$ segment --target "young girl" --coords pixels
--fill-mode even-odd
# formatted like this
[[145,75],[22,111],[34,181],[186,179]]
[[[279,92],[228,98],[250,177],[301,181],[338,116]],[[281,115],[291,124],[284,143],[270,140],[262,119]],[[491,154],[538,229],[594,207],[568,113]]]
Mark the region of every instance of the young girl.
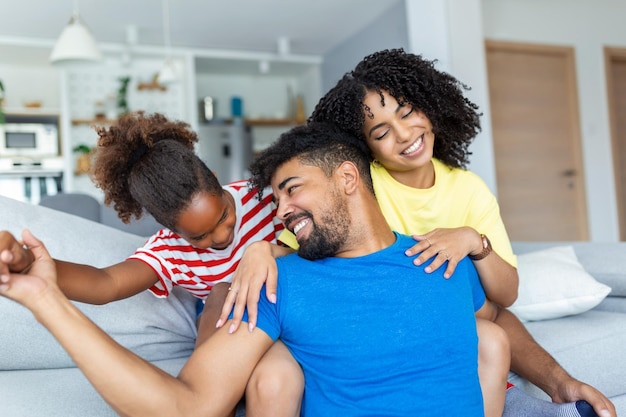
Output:
[[[508,306],[516,300],[518,280],[515,258],[500,215],[496,199],[479,177],[464,169],[469,157],[468,147],[480,129],[478,108],[462,95],[463,85],[453,77],[434,69],[434,63],[400,50],[389,50],[372,54],[363,60],[320,100],[309,121],[334,122],[360,139],[373,158],[371,168],[377,198],[387,220],[393,229],[403,233],[418,233],[415,237],[419,242],[406,255],[421,254],[415,259],[418,265],[432,259],[426,270],[446,267],[445,276],[451,277],[459,260],[467,255],[473,259],[488,298],[501,306]],[[476,321],[480,339],[479,368],[486,416],[502,416],[510,355],[507,336],[492,322],[496,317]],[[516,389],[509,389],[507,397],[507,412],[514,413],[514,400],[521,409],[533,409],[534,415],[545,416],[571,412],[573,416],[585,413],[582,403],[558,405],[546,402],[536,402]],[[581,393],[559,388],[550,395],[557,400],[573,401],[583,398]],[[233,287],[241,288],[236,304],[243,303],[243,293],[256,291],[261,286],[257,283],[233,281]],[[262,245],[258,244],[250,254],[258,266],[261,262]],[[554,383],[571,387],[584,385],[569,377]],[[599,404],[608,400],[593,388],[591,400]],[[292,247],[297,244],[293,236],[283,233],[280,238]],[[228,297],[224,310],[229,310],[235,299],[234,295]],[[275,291],[275,283],[268,282],[268,293]],[[514,327],[516,339],[523,326]],[[550,356],[531,340],[542,355]],[[268,274],[267,279],[276,279]]]
[[[258,201],[256,190],[250,190],[245,180],[221,186],[215,176],[193,151],[197,136],[186,123],[171,121],[159,114],[146,115],[140,112],[122,116],[114,126],[97,129],[99,137],[91,174],[95,184],[104,191],[105,204],[112,204],[122,220],[128,222],[132,217],[139,218],[146,212],[151,214],[164,228],[148,239],[145,244],[125,260],[117,264],[101,268],[56,260],[59,287],[70,299],[93,304],[104,304],[148,290],[158,297],[167,297],[174,285],[181,286],[206,304],[199,322],[197,346],[211,335],[230,282],[245,248],[254,241],[262,240],[271,245],[276,256],[284,254],[285,249],[275,245],[277,233],[284,227],[276,218],[271,193],[262,201]],[[250,399],[247,406],[272,415],[283,415],[276,410],[289,409],[285,416],[296,415],[304,381],[290,378],[287,387],[293,387],[294,395],[287,392],[275,395],[268,389],[270,397],[260,399],[274,404],[270,410]],[[280,377],[282,370],[280,356],[289,354],[282,343],[276,343],[264,359],[272,371],[271,375],[255,377],[261,382]],[[34,260],[32,252],[13,239],[10,246],[14,254],[13,271],[24,270]]]

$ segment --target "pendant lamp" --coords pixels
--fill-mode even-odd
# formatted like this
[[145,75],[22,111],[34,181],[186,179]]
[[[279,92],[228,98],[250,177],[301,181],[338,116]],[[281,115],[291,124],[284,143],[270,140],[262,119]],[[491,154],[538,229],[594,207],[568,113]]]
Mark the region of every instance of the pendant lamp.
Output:
[[164,85],[173,83],[178,81],[178,72],[175,63],[171,57],[170,27],[169,10],[169,0],[162,0],[162,12],[164,36],[164,43],[166,54],[166,58],[161,69],[158,74],[157,79],[159,83]]
[[54,47],[49,58],[52,64],[63,64],[86,61],[98,61],[102,59],[102,55],[96,42],[91,33],[81,20],[78,11],[78,1],[74,1],[74,11],[67,26],[63,30]]

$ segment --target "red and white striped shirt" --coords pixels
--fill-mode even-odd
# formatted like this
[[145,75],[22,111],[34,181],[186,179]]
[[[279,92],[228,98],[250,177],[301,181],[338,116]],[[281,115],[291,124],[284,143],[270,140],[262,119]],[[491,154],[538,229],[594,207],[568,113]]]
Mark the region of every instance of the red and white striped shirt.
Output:
[[266,190],[262,201],[258,201],[256,189],[250,190],[246,181],[237,181],[222,187],[234,197],[236,214],[235,237],[229,248],[221,250],[196,248],[170,229],[162,229],[154,235],[128,259],[141,260],[151,267],[159,277],[159,281],[148,290],[158,297],[167,297],[175,284],[182,287],[198,298],[204,300],[208,295],[215,284],[222,282],[230,282],[246,247],[255,241],[264,240],[276,244],[279,232],[283,229],[283,225],[276,217],[276,207],[272,200],[273,196],[270,188]]

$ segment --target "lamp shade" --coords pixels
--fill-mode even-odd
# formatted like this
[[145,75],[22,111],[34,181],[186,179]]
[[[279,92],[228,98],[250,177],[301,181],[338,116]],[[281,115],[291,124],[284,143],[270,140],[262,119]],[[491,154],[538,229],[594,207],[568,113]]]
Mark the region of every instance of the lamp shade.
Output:
[[78,14],[74,14],[67,25],[63,30],[52,51],[50,57],[50,61],[54,64],[82,61],[98,61],[102,59],[101,53],[95,40],[89,30],[80,20]]

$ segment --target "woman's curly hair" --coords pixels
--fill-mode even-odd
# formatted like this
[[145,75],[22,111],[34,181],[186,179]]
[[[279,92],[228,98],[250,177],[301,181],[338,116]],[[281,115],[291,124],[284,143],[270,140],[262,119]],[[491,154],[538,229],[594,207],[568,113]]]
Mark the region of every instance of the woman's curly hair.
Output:
[[211,171],[194,152],[194,145],[198,138],[196,133],[184,122],[168,120],[165,116],[157,113],[147,115],[142,112],[133,112],[120,117],[116,123],[108,128],[100,127],[96,129],[99,137],[90,174],[92,180],[104,193],[104,201],[108,206],[112,203],[120,218],[126,223],[130,222],[131,217],[140,218],[145,210],[164,226],[174,230],[180,213],[198,192],[205,191],[219,196],[223,191],[218,181]]
[[405,53],[403,49],[392,49],[376,52],[366,57],[350,72],[344,75],[338,82],[318,103],[308,121],[333,122],[365,141],[365,137],[362,131],[366,111],[363,101],[366,94],[371,91],[379,93],[384,106],[382,91],[386,91],[400,103],[404,102],[423,112],[431,121],[435,135],[434,157],[452,167],[465,168],[469,160],[468,147],[481,129],[477,105],[464,97],[463,90],[470,90],[467,86],[448,74],[434,68],[435,61],[424,60],[420,55]]

